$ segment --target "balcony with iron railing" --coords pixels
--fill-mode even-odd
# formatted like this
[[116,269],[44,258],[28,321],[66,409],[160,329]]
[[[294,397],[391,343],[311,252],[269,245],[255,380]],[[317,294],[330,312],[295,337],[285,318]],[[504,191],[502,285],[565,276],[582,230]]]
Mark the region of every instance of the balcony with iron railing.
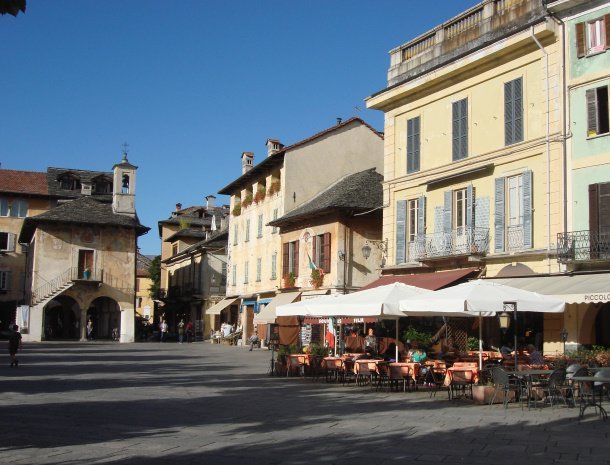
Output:
[[415,241],[408,243],[408,256],[410,262],[423,261],[448,257],[464,255],[475,256],[482,256],[487,254],[489,249],[489,228],[464,227],[460,227],[448,232],[444,232],[429,234],[422,236],[418,236]]
[[391,62],[388,74],[388,86],[392,86],[409,78],[414,73],[419,73],[452,60],[487,43],[496,42],[505,35],[519,29],[520,24],[526,26],[542,19],[546,15],[541,0],[484,0],[446,22],[408,42],[390,51]]
[[610,232],[602,233],[586,230],[576,231],[557,234],[557,256],[560,263],[595,261],[610,261]]

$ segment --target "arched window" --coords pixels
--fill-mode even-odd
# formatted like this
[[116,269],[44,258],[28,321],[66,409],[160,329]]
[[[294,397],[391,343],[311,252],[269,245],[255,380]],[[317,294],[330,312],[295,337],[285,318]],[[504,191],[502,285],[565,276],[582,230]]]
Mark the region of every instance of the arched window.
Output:
[[130,185],[129,187],[130,180],[129,175],[126,173],[125,172],[122,176],[122,192],[123,194],[127,194],[129,193]]

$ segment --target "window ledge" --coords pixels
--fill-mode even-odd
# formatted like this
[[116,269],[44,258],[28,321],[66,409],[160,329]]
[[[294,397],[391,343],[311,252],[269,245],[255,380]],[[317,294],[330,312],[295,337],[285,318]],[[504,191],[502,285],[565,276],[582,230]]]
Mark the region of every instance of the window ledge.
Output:
[[605,132],[607,133],[598,134],[586,137],[586,140],[592,140],[596,139],[610,136],[610,132]]

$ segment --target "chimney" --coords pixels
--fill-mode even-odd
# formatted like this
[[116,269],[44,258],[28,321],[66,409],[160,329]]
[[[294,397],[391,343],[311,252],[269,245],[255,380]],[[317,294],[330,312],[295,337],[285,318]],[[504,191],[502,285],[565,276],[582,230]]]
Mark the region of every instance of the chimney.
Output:
[[205,197],[207,210],[208,209],[211,209],[215,207],[215,201],[216,197],[213,195],[209,195]]
[[267,155],[268,157],[280,151],[284,148],[284,146],[279,140],[273,139],[267,139],[266,143],[267,149]]
[[338,117],[337,119],[336,117],[336,124],[339,125],[342,123],[342,118]]
[[176,212],[179,212],[181,210],[182,206],[182,204],[180,203],[176,203],[175,208],[176,206]]
[[243,152],[242,155],[242,175],[246,173],[251,170],[253,166],[254,156],[253,152]]

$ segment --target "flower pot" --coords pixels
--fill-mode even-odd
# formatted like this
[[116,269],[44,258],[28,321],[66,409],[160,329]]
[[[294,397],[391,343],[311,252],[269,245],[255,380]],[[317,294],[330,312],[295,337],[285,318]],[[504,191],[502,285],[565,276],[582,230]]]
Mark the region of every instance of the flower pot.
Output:
[[83,273],[83,277],[85,280],[89,280],[91,276],[91,272],[89,270],[85,270]]

